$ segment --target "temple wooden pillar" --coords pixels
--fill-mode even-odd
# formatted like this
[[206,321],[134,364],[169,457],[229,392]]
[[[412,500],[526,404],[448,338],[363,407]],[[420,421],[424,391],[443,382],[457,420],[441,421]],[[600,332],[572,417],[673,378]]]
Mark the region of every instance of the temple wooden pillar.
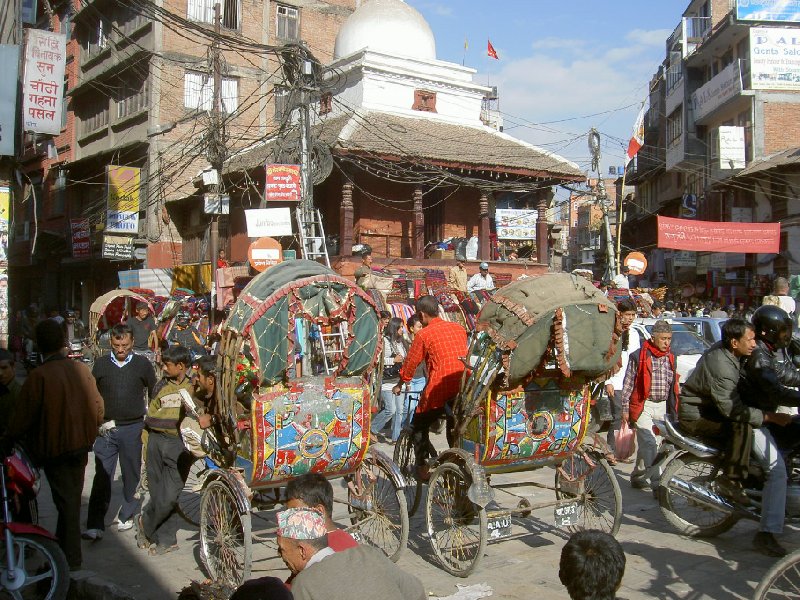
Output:
[[538,196],[537,212],[538,210],[536,233],[537,257],[537,262],[541,264],[549,265],[549,232],[547,219],[548,195],[546,190],[540,190]]
[[353,191],[353,185],[348,181],[342,187],[342,202],[340,208],[340,229],[339,233],[340,239],[340,245],[339,256],[347,256],[352,255],[354,225],[354,208],[352,199]]
[[481,192],[479,200],[479,239],[478,258],[482,261],[487,261],[491,259],[491,247],[490,238],[491,232],[489,216],[489,200],[486,192]]
[[424,259],[424,255],[425,241],[424,237],[425,231],[425,225],[423,203],[423,193],[421,187],[416,187],[413,194],[413,203],[414,219],[412,237],[412,251],[414,259]]

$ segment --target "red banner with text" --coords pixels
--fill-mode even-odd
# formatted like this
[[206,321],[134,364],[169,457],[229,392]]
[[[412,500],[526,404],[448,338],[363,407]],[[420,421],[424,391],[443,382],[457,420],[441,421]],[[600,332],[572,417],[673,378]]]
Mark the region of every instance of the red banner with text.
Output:
[[89,258],[92,254],[91,248],[90,227],[89,219],[70,219],[72,239],[72,256],[75,258]]
[[711,222],[658,216],[658,247],[679,250],[742,253],[778,253],[780,248],[780,223]]

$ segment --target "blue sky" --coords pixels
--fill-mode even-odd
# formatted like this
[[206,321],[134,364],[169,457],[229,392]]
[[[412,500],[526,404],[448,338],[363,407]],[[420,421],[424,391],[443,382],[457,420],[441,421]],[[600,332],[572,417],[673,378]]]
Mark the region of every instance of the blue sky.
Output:
[[[689,0],[563,0],[559,2],[536,0],[405,0],[424,15],[436,36],[438,59],[461,63],[464,53],[464,38],[470,42],[465,64],[477,69],[476,82],[487,83],[487,72],[491,84],[499,87],[500,109],[505,115],[505,132],[555,152],[588,169],[589,157],[586,137],[591,127],[596,127],[602,134],[602,163],[604,174],[610,165],[622,165],[625,148],[641,103],[646,98],[649,80],[665,56],[665,40],[677,25]],[[487,38],[491,40],[500,57],[499,62],[486,57]]]

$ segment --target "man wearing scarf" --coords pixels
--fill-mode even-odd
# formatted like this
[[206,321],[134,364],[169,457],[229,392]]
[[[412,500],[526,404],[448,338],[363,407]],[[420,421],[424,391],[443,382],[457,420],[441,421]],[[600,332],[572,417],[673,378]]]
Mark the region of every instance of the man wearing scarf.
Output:
[[658,442],[652,430],[653,420],[663,418],[666,412],[676,417],[679,396],[678,375],[676,369],[676,358],[670,351],[672,332],[670,324],[662,319],[653,324],[651,339],[644,341],[639,351],[630,355],[622,390],[623,406],[622,420],[630,423],[636,428],[637,444],[636,464],[631,476],[631,486],[639,489],[645,487],[649,481],[654,491],[658,484],[658,474],[651,471],[658,449]]

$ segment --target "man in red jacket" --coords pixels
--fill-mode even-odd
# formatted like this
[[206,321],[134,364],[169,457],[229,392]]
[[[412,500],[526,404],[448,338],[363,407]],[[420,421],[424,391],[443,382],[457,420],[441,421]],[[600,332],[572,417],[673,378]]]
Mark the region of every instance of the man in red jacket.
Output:
[[637,442],[637,451],[636,464],[631,476],[631,486],[635,488],[644,488],[649,481],[654,491],[658,484],[658,474],[651,471],[658,449],[658,442],[652,430],[653,418],[663,418],[666,413],[677,417],[679,393],[678,381],[679,377],[676,370],[676,357],[669,351],[673,332],[668,321],[660,320],[654,324],[651,332],[652,338],[643,342],[641,349],[630,355],[622,390],[623,408],[622,420],[633,424],[636,430]]
[[[445,415],[445,405],[457,395],[460,389],[461,377],[465,367],[463,361],[467,352],[467,337],[465,329],[459,324],[445,321],[439,318],[439,304],[435,297],[428,295],[419,298],[416,302],[416,309],[422,320],[423,328],[415,337],[404,361],[400,373],[400,381],[392,390],[395,395],[399,395],[404,384],[411,381],[419,364],[424,360],[426,364],[428,376],[427,383],[421,395],[412,424],[412,435],[417,467],[423,467],[426,458],[425,451],[429,445],[429,429],[434,422]],[[448,415],[448,444],[454,443],[449,434],[452,428],[451,419]],[[427,473],[425,468],[420,468],[420,476],[425,478]]]

